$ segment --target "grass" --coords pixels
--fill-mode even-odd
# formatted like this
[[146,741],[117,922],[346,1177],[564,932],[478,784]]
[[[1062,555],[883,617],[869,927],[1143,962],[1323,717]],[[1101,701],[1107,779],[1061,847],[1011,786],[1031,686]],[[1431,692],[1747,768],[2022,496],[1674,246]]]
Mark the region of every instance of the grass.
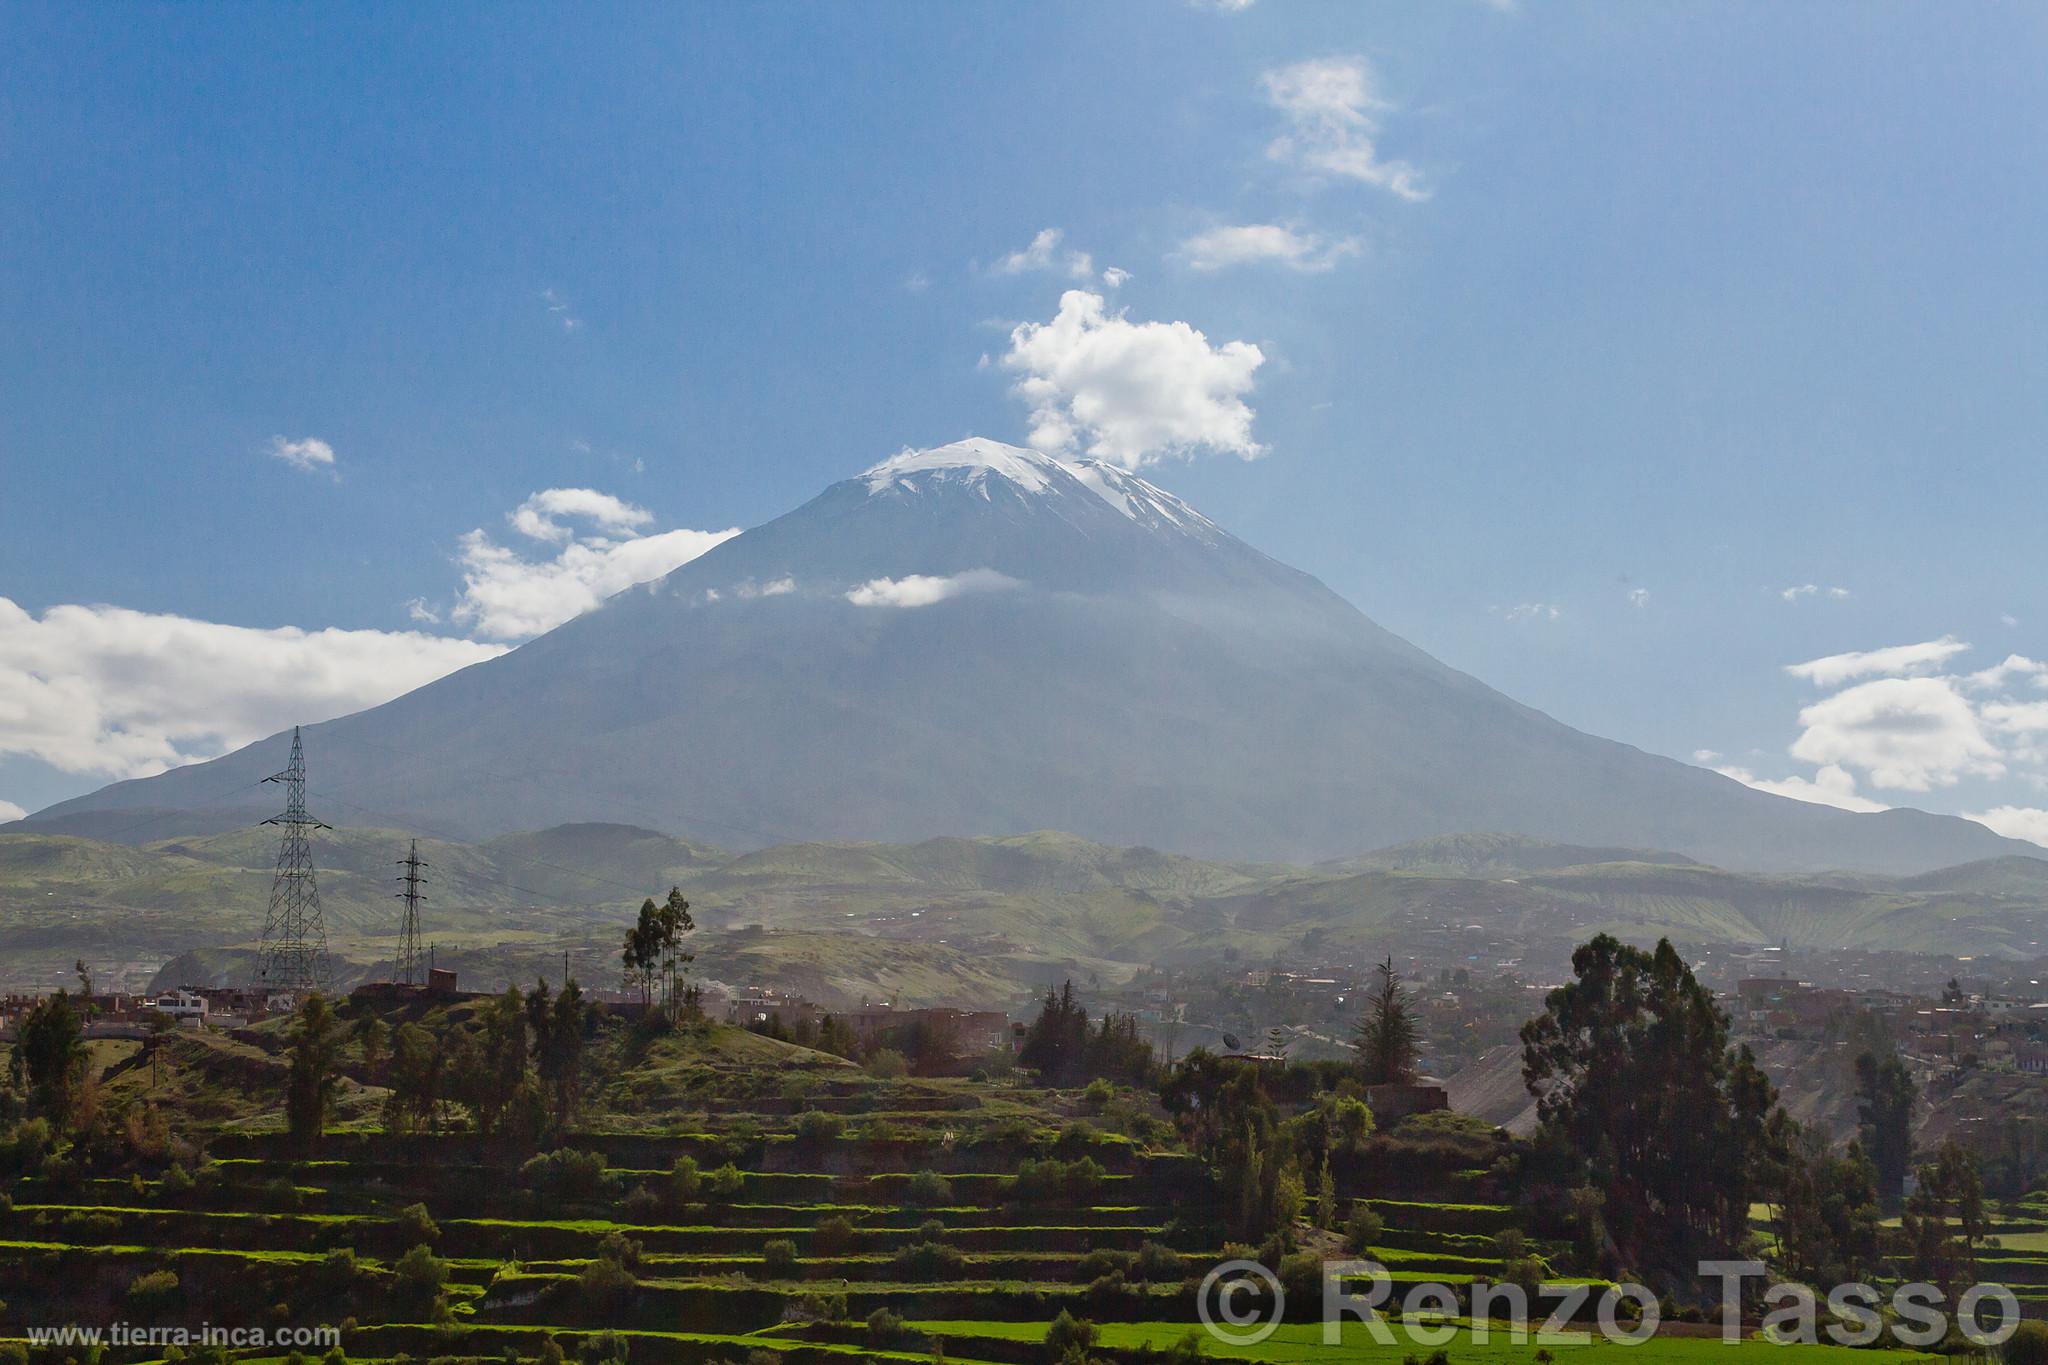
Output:
[[[1389,1325],[1395,1341],[1390,1345],[1375,1342],[1364,1323],[1345,1322],[1337,1345],[1325,1345],[1322,1324],[1283,1323],[1262,1343],[1238,1346],[1213,1338],[1195,1324],[1171,1322],[1102,1323],[1097,1326],[1099,1344],[1109,1349],[1166,1348],[1194,1331],[1207,1355],[1272,1365],[1397,1365],[1409,1355],[1425,1355],[1434,1348],[1409,1339],[1397,1322]],[[1769,1359],[1782,1362],[1793,1349],[1802,1365],[1868,1365],[1875,1358],[1897,1365],[1939,1359],[1900,1352],[1874,1352],[1832,1345],[1790,1348],[1756,1338],[1726,1345],[1716,1337],[1658,1336],[1638,1346],[1608,1342],[1596,1335],[1590,1344],[1549,1344],[1545,1347],[1565,1365],[1702,1365],[1719,1360],[1738,1365]],[[969,1345],[976,1340],[1027,1342],[1043,1340],[1045,1324],[991,1321],[918,1321],[908,1325],[924,1334]],[[1485,1342],[1477,1341],[1469,1327],[1459,1327],[1446,1347],[1455,1362],[1470,1359],[1527,1362],[1537,1347],[1533,1339],[1516,1345],[1503,1329],[1494,1328]]]

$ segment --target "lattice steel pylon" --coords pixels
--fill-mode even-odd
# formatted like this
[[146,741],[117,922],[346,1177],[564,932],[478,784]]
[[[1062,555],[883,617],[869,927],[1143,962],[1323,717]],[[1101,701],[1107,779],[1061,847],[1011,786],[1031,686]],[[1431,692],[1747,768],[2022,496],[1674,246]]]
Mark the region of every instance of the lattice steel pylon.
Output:
[[264,780],[285,785],[286,811],[262,823],[283,828],[272,892],[258,959],[257,988],[300,995],[330,989],[331,982],[322,915],[308,837],[309,830],[332,828],[307,814],[305,799],[305,767],[301,734],[296,726],[287,769]]
[[419,904],[424,898],[418,888],[427,880],[419,875],[421,870],[431,865],[418,858],[417,838],[411,841],[409,856],[396,864],[407,870],[399,879],[407,888],[396,896],[406,903],[402,919],[395,975],[400,983],[416,986],[426,984],[419,942]]

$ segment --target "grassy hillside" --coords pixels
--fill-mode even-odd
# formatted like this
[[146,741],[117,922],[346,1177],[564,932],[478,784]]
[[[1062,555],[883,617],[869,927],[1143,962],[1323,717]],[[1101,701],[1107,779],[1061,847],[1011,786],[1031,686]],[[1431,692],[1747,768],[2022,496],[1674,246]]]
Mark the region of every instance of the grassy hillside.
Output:
[[[1211,862],[1043,832],[1000,838],[941,838],[910,845],[805,842],[736,855],[627,825],[580,824],[472,844],[426,839],[428,935],[445,955],[490,980],[527,978],[569,953],[592,980],[615,973],[618,928],[643,898],[681,885],[697,913],[702,971],[814,990],[832,998],[986,999],[989,989],[1076,972],[1117,980],[1145,967],[1371,952],[1390,935],[1459,931],[1472,924],[1508,941],[1578,940],[1604,929],[1630,938],[2038,956],[2048,936],[2048,860],[2005,858],[1911,878],[1731,874],[1668,854],[1558,845],[1498,834],[1451,835],[1313,869]],[[276,832],[260,827],[133,848],[69,836],[0,834],[0,957],[14,986],[56,983],[83,956],[104,979],[140,986],[168,957],[194,951],[211,975],[254,944],[269,900]],[[394,952],[396,874],[410,837],[393,829],[323,830],[313,846],[331,945],[361,973]]]

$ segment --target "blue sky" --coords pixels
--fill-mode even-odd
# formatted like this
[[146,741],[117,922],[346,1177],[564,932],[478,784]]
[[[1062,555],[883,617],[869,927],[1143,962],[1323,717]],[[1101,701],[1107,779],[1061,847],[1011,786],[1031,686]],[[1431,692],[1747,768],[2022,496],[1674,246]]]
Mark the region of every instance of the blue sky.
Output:
[[1250,411],[1244,431],[1127,451],[1147,475],[1449,662],[1581,728],[1772,780],[1818,781],[1830,799],[1980,812],[2048,838],[2042,536],[2048,359],[2043,160],[2048,12],[2017,6],[1181,3],[1111,5],[6,7],[0,28],[0,800],[25,809],[374,697],[510,643],[637,565],[669,562],[897,451],[977,433],[1022,443],[1035,428],[1014,330],[1055,320],[1078,290],[1143,347],[1198,329],[1205,363],[1236,341],[1258,349],[1225,397]]

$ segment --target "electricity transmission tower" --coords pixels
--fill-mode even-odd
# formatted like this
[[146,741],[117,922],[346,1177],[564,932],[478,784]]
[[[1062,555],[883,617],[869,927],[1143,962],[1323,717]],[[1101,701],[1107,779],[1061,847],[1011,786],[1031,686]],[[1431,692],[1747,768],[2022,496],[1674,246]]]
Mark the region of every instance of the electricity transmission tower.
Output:
[[257,985],[261,990],[302,995],[331,986],[323,922],[308,837],[309,830],[332,827],[307,815],[305,800],[305,768],[301,735],[296,726],[287,770],[264,780],[284,785],[287,799],[285,812],[262,823],[282,828],[272,893],[259,952]]
[[423,898],[419,889],[425,880],[419,873],[430,864],[418,858],[417,839],[412,839],[409,857],[396,864],[406,869],[406,874],[397,879],[405,884],[406,889],[396,896],[405,902],[396,965],[396,975],[399,982],[408,985],[424,985],[424,976],[419,940],[419,904]]

